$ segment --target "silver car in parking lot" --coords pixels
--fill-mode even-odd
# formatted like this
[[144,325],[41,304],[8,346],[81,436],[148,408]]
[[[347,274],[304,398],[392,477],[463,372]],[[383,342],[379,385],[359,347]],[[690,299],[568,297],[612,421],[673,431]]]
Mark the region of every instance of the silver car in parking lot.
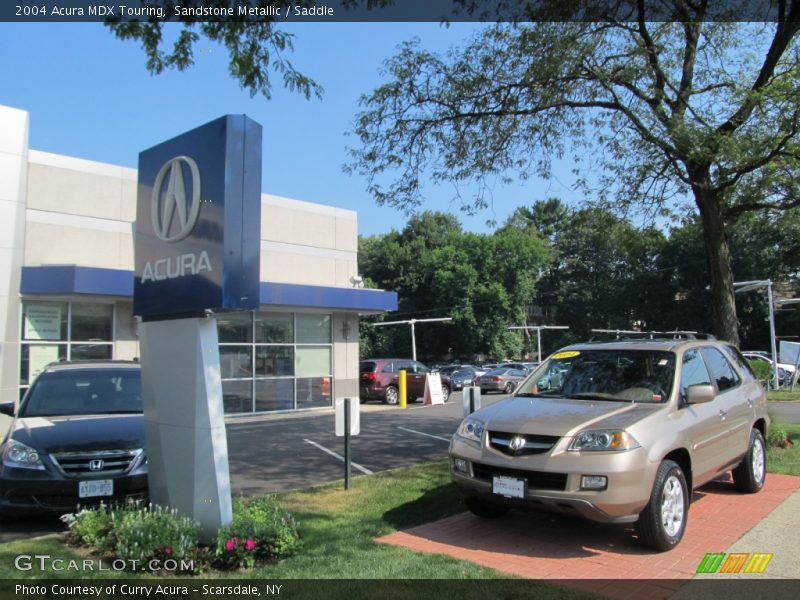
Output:
[[480,387],[482,392],[488,392],[492,391],[499,392],[512,393],[520,383],[527,376],[526,372],[521,370],[507,367],[501,367],[487,372],[475,379],[475,384]]

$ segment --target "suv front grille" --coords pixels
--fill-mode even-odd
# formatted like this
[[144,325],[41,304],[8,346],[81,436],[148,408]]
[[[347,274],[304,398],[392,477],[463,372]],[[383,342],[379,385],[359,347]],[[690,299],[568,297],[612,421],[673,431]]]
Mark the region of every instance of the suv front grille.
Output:
[[563,473],[557,473],[533,471],[506,468],[476,463],[472,463],[473,474],[476,479],[483,479],[491,482],[493,476],[497,475],[513,477],[527,480],[529,489],[549,490],[564,491],[567,481],[567,474]]
[[[520,456],[538,454],[542,454],[550,451],[560,438],[556,436],[521,434],[515,434],[503,432],[493,432],[489,431],[489,445],[494,449],[511,456]],[[511,448],[513,438],[521,438],[525,442],[523,446],[515,450]]]
[[80,477],[124,474],[138,464],[143,453],[143,449],[137,449],[55,453],[50,456],[62,473],[67,477],[76,478]]

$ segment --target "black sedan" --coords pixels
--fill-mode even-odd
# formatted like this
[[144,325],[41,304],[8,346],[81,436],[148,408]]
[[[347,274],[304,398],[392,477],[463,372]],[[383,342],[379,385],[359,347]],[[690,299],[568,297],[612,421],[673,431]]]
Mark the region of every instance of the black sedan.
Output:
[[472,367],[467,367],[465,368],[461,368],[451,373],[450,378],[452,389],[454,391],[461,390],[466,386],[472,385],[474,380],[480,373],[478,370]]
[[83,506],[120,501],[130,498],[143,499],[147,497],[147,462],[144,450],[144,429],[140,371],[138,362],[96,362],[55,363],[45,368],[25,395],[16,414],[13,403],[0,404],[0,412],[16,417],[0,447],[0,512],[67,512]]

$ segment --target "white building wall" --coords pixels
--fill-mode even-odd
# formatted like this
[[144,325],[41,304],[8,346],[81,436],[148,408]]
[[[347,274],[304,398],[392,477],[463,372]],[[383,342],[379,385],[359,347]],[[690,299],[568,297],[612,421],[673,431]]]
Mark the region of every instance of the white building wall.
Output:
[[[0,318],[0,366],[3,399],[18,399],[20,318],[19,281],[21,266],[70,265],[127,270],[134,270],[132,231],[136,215],[137,171],[133,169],[28,149],[28,116],[26,112],[0,107],[0,245]],[[357,275],[357,212],[262,193],[261,254],[261,281],[317,286],[352,287],[351,278]],[[338,312],[333,317],[334,382],[336,395],[358,396],[358,314]],[[115,304],[115,359],[130,359],[140,355],[131,300],[107,299]]]
[[[19,348],[20,314],[19,287],[24,248],[26,187],[28,163],[28,114],[24,111],[0,106],[0,195],[0,402],[16,401],[19,396]],[[7,417],[0,415],[0,434],[6,430],[10,421]]]

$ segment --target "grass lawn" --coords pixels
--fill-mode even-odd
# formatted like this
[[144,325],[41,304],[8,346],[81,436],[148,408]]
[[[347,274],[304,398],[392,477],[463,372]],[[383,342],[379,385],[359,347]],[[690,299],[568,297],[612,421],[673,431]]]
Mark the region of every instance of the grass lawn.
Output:
[[[314,584],[304,583],[303,597],[331,597],[331,591],[349,599],[393,596],[407,600],[425,584],[425,595],[443,597],[457,593],[459,598],[485,599],[488,595],[515,598],[591,598],[596,596],[549,586],[537,581],[513,579],[497,571],[441,555],[420,554],[404,549],[376,543],[376,537],[462,512],[465,508],[459,494],[450,482],[446,459],[408,468],[394,470],[370,476],[353,478],[350,491],[344,491],[342,482],[280,495],[281,504],[292,513],[299,523],[303,546],[297,554],[277,564],[260,567],[251,571],[226,573],[222,576],[268,580],[299,579],[314,580]],[[147,576],[107,572],[65,571],[46,573],[36,570],[21,572],[14,568],[14,558],[20,554],[46,554],[54,558],[85,558],[61,544],[59,534],[0,545],[0,578],[40,578],[53,576],[77,579]],[[459,580],[438,584],[382,581],[354,587],[353,593],[342,594],[341,583],[318,584],[320,579],[338,580],[361,579],[397,580]],[[430,586],[443,585],[439,593],[429,595]],[[501,579],[488,587],[478,579]]]
[[767,393],[768,400],[773,401],[800,401],[800,386],[796,386],[794,391],[784,390],[785,389],[777,390],[769,390]]
[[770,428],[772,433],[770,437],[780,430],[787,435],[794,445],[785,449],[772,447],[768,448],[767,461],[768,471],[771,472],[800,476],[800,423],[787,423],[773,416]]

